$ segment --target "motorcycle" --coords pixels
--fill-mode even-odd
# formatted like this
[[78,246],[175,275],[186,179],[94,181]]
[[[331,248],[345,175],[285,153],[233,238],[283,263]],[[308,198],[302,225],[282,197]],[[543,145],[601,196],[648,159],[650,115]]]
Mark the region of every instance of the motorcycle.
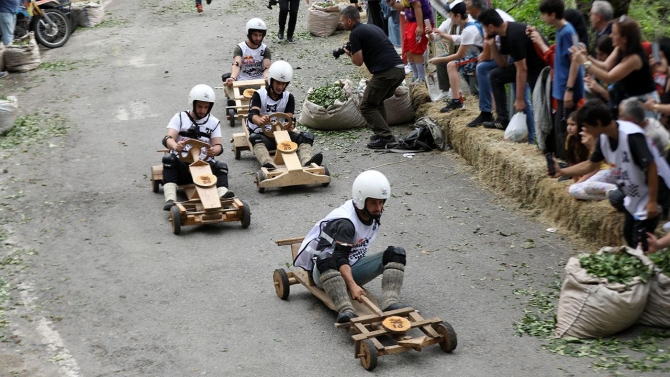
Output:
[[76,27],[77,21],[69,0],[30,0],[22,3],[17,14],[17,20],[15,30],[15,38],[23,37],[29,31],[33,31],[37,42],[47,48],[58,48],[65,44]]

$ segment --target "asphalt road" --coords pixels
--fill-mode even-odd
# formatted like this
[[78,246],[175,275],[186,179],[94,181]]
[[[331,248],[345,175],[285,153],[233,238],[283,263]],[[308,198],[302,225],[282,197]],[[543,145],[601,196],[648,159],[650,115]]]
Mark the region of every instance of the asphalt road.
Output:
[[[220,86],[220,74],[228,69],[234,45],[243,39],[246,20],[254,15],[266,19],[271,29],[267,39],[275,58],[287,59],[297,69],[291,89],[300,102],[309,86],[359,74],[346,58],[334,61],[329,52],[345,43],[345,32],[325,39],[307,38],[304,3],[298,26],[298,44],[288,45],[275,41],[277,7],[269,12],[262,1],[248,3],[214,0],[202,16],[190,11],[191,0],[113,1],[106,9],[113,19],[107,26],[77,31],[63,48],[43,51],[43,61],[68,62],[73,70],[59,71],[39,70],[11,77],[1,89],[18,93],[22,114],[62,115],[70,126],[66,137],[21,150],[1,160],[2,176],[4,229],[9,231],[3,253],[14,253],[13,263],[3,263],[4,278],[12,289],[5,316],[8,323],[0,351],[0,375],[41,376],[304,376],[367,375],[354,356],[353,342],[346,331],[332,326],[336,316],[298,284],[286,302],[276,297],[272,282],[272,271],[291,262],[288,247],[276,247],[274,240],[305,235],[312,225],[349,197],[351,184],[358,173],[372,167],[384,172],[392,183],[392,196],[382,219],[382,234],[372,249],[381,251],[388,245],[403,245],[409,253],[402,299],[429,317],[437,316],[450,323],[458,333],[458,349],[447,355],[437,347],[381,358],[375,374],[394,376],[575,376],[600,375],[589,367],[590,360],[556,356],[541,349],[539,339],[516,336],[513,323],[523,317],[523,297],[514,294],[515,288],[542,287],[560,278],[565,260],[579,249],[530,215],[479,187],[458,157],[450,152],[419,154],[410,159],[400,154],[372,152],[364,147],[369,133],[364,130],[337,136],[322,136],[316,149],[322,151],[333,178],[330,186],[257,191],[252,178],[259,165],[248,152],[236,162],[227,143],[223,160],[230,165],[230,188],[252,208],[252,225],[246,230],[236,223],[184,228],[180,236],[172,235],[161,195],[150,192],[149,167],[160,162],[159,144],[171,115],[186,108],[188,91],[198,83]],[[225,141],[241,127],[223,127]],[[374,293],[381,293],[379,278],[367,286]],[[530,238],[537,246],[526,250],[520,245]],[[224,118],[220,101],[213,114]],[[397,135],[407,134],[407,127],[394,128]]]

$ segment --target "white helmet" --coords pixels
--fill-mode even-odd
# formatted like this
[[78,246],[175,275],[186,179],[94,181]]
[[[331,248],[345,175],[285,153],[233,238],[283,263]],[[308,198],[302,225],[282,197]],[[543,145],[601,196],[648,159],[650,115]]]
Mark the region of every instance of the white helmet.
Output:
[[390,184],[386,177],[381,172],[374,170],[367,170],[357,176],[352,186],[352,196],[354,204],[357,208],[361,210],[365,209],[365,202],[367,198],[380,199],[388,199],[391,194]]
[[247,22],[246,27],[247,36],[250,40],[251,38],[251,32],[254,31],[261,31],[263,35],[263,37],[265,37],[267,32],[267,28],[266,24],[262,19],[258,18],[252,18]]
[[290,64],[285,61],[280,60],[273,63],[272,64],[269,69],[269,77],[278,81],[287,83],[291,81],[293,74],[293,70]]
[[211,110],[215,102],[216,98],[214,90],[210,86],[203,84],[199,84],[192,88],[189,94],[189,105],[195,112],[195,101],[209,102],[210,104],[208,114]]

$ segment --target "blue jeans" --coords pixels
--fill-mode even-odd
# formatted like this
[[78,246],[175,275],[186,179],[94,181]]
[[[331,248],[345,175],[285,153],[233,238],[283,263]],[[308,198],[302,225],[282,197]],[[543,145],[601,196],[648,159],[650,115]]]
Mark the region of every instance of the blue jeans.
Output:
[[489,72],[498,66],[494,59],[490,60],[484,61],[478,63],[476,69],[479,91],[479,108],[481,112],[492,112],[492,104],[491,85],[489,77]]
[[14,38],[14,32],[16,21],[16,13],[0,13],[0,30],[2,33],[2,43],[5,45],[9,45]]
[[392,16],[388,18],[388,32],[389,38],[394,47],[401,47],[401,43],[400,30],[399,23],[394,22],[394,17]]
[[[373,280],[375,278],[383,273],[384,269],[382,262],[383,252],[370,255],[369,254],[357,261],[351,268],[353,278],[357,285],[362,286]],[[312,277],[315,283],[318,287],[323,288],[323,284],[320,280],[320,273],[315,266],[312,273],[313,273]]]

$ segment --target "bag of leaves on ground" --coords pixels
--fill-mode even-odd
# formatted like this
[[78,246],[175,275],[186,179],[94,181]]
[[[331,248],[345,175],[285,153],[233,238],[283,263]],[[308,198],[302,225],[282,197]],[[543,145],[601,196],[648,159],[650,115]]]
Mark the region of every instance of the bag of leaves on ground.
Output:
[[639,324],[656,327],[666,328],[670,328],[670,249],[656,252],[647,255],[654,265],[654,274],[650,280],[650,291],[646,306],[638,321]]
[[15,121],[17,116],[18,108],[17,98],[13,96],[0,96],[0,134],[4,133],[13,127]]
[[104,6],[100,3],[91,1],[91,2],[85,4],[83,3],[76,3],[72,5],[72,9],[74,10],[77,17],[78,25],[82,27],[93,27],[99,24],[104,21],[105,11]]
[[406,124],[414,121],[415,117],[415,112],[409,94],[409,88],[405,86],[399,86],[396,90],[393,96],[385,100],[384,103],[386,111],[387,123],[390,125]]
[[308,29],[311,34],[318,37],[328,37],[334,33],[340,21],[339,10],[340,12],[340,7],[332,2],[326,2],[322,3],[315,3],[310,6],[307,17]]
[[41,63],[39,48],[33,34],[35,33],[31,32],[18,39],[16,39],[9,45],[5,47],[4,57],[5,65],[5,70],[13,72],[26,72],[38,68]]
[[616,248],[604,247],[594,254],[585,254],[570,258],[565,268],[566,276],[562,286],[558,306],[555,336],[560,337],[593,338],[606,337],[622,331],[634,324],[644,310],[650,290],[648,280],[651,276],[653,266],[650,260],[640,251],[625,247]]
[[442,129],[439,124],[429,117],[422,117],[415,122],[415,128],[409,135],[404,138],[398,139],[397,143],[391,148],[391,151],[401,153],[410,151],[417,152],[427,152],[435,149],[444,150],[446,143]]
[[329,131],[334,130],[345,130],[360,127],[364,127],[366,123],[354,101],[354,95],[352,95],[353,83],[349,80],[339,80],[338,82],[314,89],[310,88],[308,91],[308,95],[303,104],[299,120],[300,124],[310,128]]

